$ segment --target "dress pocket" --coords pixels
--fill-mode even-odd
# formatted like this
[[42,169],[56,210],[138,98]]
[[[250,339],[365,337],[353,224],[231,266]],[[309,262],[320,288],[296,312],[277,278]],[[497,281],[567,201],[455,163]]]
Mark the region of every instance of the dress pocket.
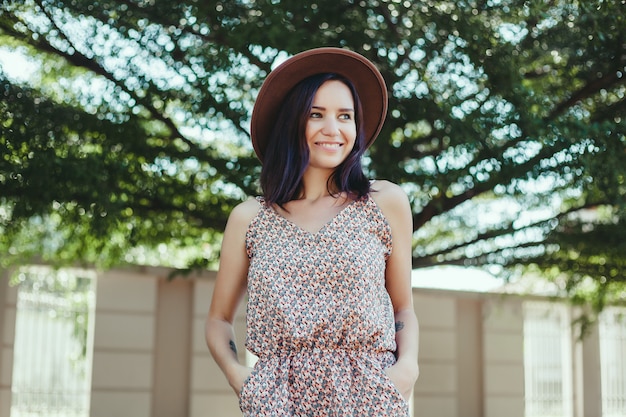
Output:
[[249,396],[250,387],[252,383],[254,378],[258,372],[258,362],[252,369],[251,373],[247,377],[244,381],[240,390],[239,397],[239,407],[241,411],[244,411],[245,406],[247,402],[248,394]]
[[387,373],[385,369],[381,369],[380,372],[382,374],[382,378],[384,382],[394,394],[396,398],[401,399],[404,404],[408,404],[408,402],[404,397],[393,381],[391,379]]

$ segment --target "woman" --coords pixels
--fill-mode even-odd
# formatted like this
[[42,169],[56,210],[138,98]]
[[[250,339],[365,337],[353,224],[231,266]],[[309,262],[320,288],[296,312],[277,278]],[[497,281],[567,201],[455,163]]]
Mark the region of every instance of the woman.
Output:
[[[407,197],[398,186],[386,181],[369,181],[362,172],[361,157],[381,129],[388,108],[385,82],[373,64],[359,54],[338,48],[319,48],[295,55],[269,74],[259,93],[252,115],[251,134],[255,152],[262,162],[261,185],[264,196],[241,203],[231,212],[224,235],[219,269],[206,326],[206,339],[211,352],[239,399],[244,416],[408,416],[408,399],[418,375],[418,326],[413,307],[410,279],[411,265],[412,216]],[[253,369],[238,363],[232,322],[237,309],[247,294],[247,348],[260,358]]]

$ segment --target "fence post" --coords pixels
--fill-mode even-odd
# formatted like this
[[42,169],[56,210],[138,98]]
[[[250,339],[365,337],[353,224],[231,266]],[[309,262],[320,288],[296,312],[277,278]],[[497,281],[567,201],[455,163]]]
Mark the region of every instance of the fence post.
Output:
[[575,417],[602,417],[602,398],[600,354],[599,331],[598,326],[595,322],[590,327],[582,340],[577,342],[575,346],[575,362],[576,372],[574,378],[576,402]]

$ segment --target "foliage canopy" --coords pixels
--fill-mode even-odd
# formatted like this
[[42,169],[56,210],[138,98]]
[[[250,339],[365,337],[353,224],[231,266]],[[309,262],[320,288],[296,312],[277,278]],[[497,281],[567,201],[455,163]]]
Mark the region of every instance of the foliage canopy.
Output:
[[0,15],[0,50],[11,57],[26,57],[35,70],[28,76],[9,71],[10,61],[0,73],[0,250],[4,264],[34,257],[61,262],[83,262],[112,265],[128,262],[155,262],[186,267],[211,265],[217,258],[216,244],[232,206],[257,191],[259,165],[249,144],[248,125],[252,103],[265,75],[285,57],[311,47],[336,46],[357,50],[379,65],[391,92],[389,113],[383,132],[368,154],[368,174],[403,184],[414,206],[414,267],[448,264],[503,267],[507,271],[532,269],[556,282],[563,291],[599,302],[624,298],[626,270],[625,216],[626,96],[626,19],[624,1],[467,0],[463,1],[340,0],[307,2],[293,0],[156,2],[152,0],[87,1],[79,0],[3,0]]

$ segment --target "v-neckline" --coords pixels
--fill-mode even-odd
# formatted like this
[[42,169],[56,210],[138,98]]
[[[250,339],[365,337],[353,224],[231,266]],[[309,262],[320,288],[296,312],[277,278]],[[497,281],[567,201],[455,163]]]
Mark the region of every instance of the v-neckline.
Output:
[[286,223],[296,230],[311,237],[315,237],[321,234],[325,229],[329,228],[332,224],[336,222],[339,217],[351,207],[360,200],[360,197],[349,202],[319,228],[315,231],[311,231],[299,225],[292,220],[287,218],[279,212],[272,206],[269,207],[272,212],[279,218]]

